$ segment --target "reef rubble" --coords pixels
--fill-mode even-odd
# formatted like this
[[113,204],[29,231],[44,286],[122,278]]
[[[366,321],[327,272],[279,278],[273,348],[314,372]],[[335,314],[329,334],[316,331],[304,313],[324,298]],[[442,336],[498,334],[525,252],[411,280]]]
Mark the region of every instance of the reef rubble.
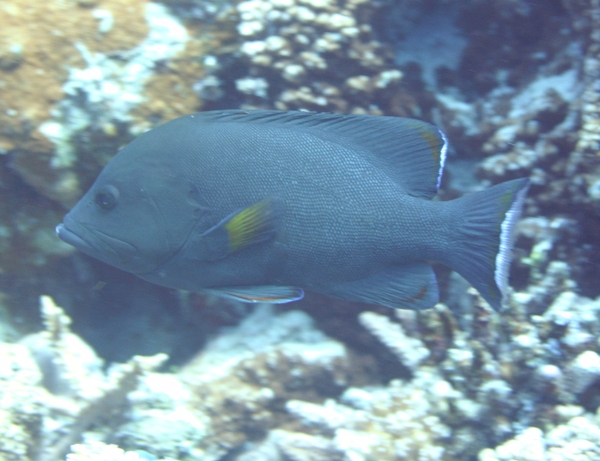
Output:
[[5,435],[0,440],[1,459],[43,461],[95,459],[116,460],[148,459],[217,461],[230,458],[239,461],[337,460],[341,461],[460,460],[477,458],[481,461],[546,460],[597,459],[600,416],[594,414],[600,378],[600,346],[596,340],[600,326],[600,299],[594,301],[565,292],[542,313],[525,321],[521,305],[514,302],[528,293],[514,293],[512,307],[495,319],[474,290],[469,294],[474,314],[462,323],[441,303],[434,310],[390,315],[365,311],[358,316],[365,329],[392,351],[409,376],[384,383],[360,383],[370,369],[346,346],[322,333],[306,313],[261,305],[237,326],[226,328],[213,337],[197,357],[179,369],[157,371],[167,356],[135,357],[127,364],[112,365],[107,372],[93,350],[69,329],[70,320],[49,296],[40,298],[46,329],[13,344],[2,343],[0,412]]

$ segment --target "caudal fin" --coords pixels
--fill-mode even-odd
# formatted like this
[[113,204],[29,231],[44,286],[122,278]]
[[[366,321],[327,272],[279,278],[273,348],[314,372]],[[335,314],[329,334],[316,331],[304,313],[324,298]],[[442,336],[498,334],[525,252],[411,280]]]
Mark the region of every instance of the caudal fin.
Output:
[[462,217],[453,240],[454,247],[445,262],[468,281],[494,309],[500,310],[507,289],[514,236],[514,228],[522,209],[529,183],[527,178],[506,181],[483,191],[465,196],[455,201],[456,213]]

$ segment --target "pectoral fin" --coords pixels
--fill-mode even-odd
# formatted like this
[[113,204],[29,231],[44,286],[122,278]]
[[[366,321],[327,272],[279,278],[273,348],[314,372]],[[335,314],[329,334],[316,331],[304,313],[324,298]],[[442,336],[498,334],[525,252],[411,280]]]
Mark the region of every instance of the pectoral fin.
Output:
[[223,297],[246,303],[260,303],[281,304],[303,299],[304,293],[301,288],[288,286],[255,286],[251,287],[227,287],[202,290],[206,293],[211,294],[216,296]]
[[206,261],[212,261],[224,258],[230,254],[240,250],[248,246],[267,241],[275,236],[276,230],[277,209],[273,200],[265,199],[230,215],[201,235],[191,237],[186,251],[195,258]]

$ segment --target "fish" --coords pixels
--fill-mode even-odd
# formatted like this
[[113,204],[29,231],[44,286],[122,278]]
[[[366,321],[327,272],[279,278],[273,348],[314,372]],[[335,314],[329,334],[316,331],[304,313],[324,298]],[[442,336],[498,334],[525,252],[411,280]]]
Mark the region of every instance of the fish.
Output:
[[255,110],[225,110],[202,112],[180,117],[141,134],[112,157],[89,189],[55,229],[59,238],[90,256],[156,284],[170,288],[194,291],[250,303],[285,303],[303,298],[305,289],[345,300],[413,310],[430,308],[439,301],[438,286],[431,262],[444,264],[464,277],[496,311],[501,309],[506,300],[515,227],[523,207],[529,183],[528,178],[513,179],[450,201],[432,200],[438,192],[448,149],[447,137],[436,126],[415,119],[386,116]]

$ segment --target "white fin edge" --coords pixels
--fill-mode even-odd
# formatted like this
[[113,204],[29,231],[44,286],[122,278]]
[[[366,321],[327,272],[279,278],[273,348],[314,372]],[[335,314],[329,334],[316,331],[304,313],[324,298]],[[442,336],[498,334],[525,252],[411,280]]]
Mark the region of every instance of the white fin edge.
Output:
[[442,130],[438,129],[438,131],[441,136],[443,140],[443,144],[440,151],[440,164],[438,172],[437,182],[436,185],[436,189],[439,190],[441,183],[443,173],[447,156],[448,146],[448,142],[447,138],[445,134]]
[[504,302],[509,280],[510,266],[512,258],[512,251],[514,242],[516,235],[515,228],[521,214],[528,188],[529,187],[525,187],[516,193],[515,199],[507,212],[501,225],[500,244],[498,253],[495,260],[495,266],[494,279],[496,284],[500,291],[502,298],[502,302]]

